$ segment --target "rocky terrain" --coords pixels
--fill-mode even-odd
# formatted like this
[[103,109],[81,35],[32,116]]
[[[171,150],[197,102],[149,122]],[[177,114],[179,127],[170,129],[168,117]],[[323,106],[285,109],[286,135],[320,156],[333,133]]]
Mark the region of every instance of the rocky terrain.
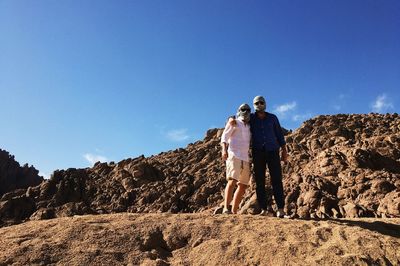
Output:
[[346,219],[318,220],[282,219],[251,215],[212,215],[203,213],[189,214],[134,214],[122,213],[116,214],[76,216],[37,221],[30,221],[22,224],[0,228],[0,265],[188,265],[338,265],[400,265],[400,219],[396,218]]
[[32,166],[25,165],[21,167],[19,163],[15,160],[14,156],[10,155],[7,151],[0,149],[0,197],[5,193],[13,190],[20,189],[25,189],[31,186],[35,186],[40,184],[44,179],[38,175],[39,172]]
[[[0,200],[0,227],[29,220],[37,220],[86,214],[102,214],[123,212],[140,213],[160,212],[179,213],[203,212],[210,213],[222,202],[222,194],[225,184],[225,166],[220,157],[219,143],[222,129],[212,129],[207,132],[205,138],[182,148],[146,158],[142,157],[128,159],[115,163],[97,163],[92,168],[59,170],[55,171],[49,180],[45,180],[36,186],[14,190],[18,186],[10,187]],[[347,115],[319,116],[307,121],[299,128],[293,132],[286,132],[286,139],[290,156],[289,161],[283,168],[287,212],[294,217],[303,218],[319,218],[400,217],[400,116],[396,114],[366,114],[364,115]],[[254,193],[254,186],[248,189],[240,211],[245,214],[255,214],[259,212]],[[274,206],[272,197],[268,202]],[[271,195],[271,189],[268,185],[267,189]],[[274,212],[274,207],[269,211]]]

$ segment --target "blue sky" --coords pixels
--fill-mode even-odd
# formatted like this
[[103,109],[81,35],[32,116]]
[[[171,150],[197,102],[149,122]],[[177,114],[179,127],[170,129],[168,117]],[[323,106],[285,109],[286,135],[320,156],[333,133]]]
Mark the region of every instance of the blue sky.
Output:
[[207,128],[223,127],[226,119],[243,102],[250,103],[255,95],[264,95],[267,101],[267,109],[278,115],[283,127],[295,129],[307,119],[320,114],[387,112],[400,112],[400,1],[337,0],[295,1],[163,1],[8,1],[0,0],[0,76],[1,114],[0,148],[8,150],[21,163],[33,164],[45,176],[57,169],[88,167],[96,160],[117,161],[143,154],[147,156],[180,147],[203,138]]

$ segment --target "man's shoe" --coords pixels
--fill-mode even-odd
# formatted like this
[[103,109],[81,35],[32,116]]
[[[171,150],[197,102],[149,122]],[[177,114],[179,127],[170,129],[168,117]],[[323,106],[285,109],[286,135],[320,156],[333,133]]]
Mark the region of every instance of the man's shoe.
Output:
[[290,216],[286,215],[284,211],[282,210],[284,209],[278,209],[277,213],[276,214],[277,217],[280,218],[290,218]]
[[268,216],[268,211],[263,209],[263,211],[262,209],[259,215],[264,216]]

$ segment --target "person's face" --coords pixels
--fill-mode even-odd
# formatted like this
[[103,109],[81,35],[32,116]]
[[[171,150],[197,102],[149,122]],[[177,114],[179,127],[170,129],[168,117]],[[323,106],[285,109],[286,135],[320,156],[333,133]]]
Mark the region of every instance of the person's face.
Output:
[[254,102],[253,105],[255,110],[258,111],[264,111],[266,107],[265,101],[261,100],[258,100]]

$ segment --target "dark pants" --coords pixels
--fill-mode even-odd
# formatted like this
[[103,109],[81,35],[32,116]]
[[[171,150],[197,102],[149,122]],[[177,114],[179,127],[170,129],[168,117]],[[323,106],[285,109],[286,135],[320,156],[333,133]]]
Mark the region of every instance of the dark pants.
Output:
[[279,150],[273,151],[261,151],[253,150],[253,158],[254,174],[256,185],[256,190],[257,200],[261,209],[267,210],[267,202],[265,186],[265,177],[266,165],[268,165],[275,201],[278,208],[284,208],[284,194],[282,180],[282,173],[280,161]]

